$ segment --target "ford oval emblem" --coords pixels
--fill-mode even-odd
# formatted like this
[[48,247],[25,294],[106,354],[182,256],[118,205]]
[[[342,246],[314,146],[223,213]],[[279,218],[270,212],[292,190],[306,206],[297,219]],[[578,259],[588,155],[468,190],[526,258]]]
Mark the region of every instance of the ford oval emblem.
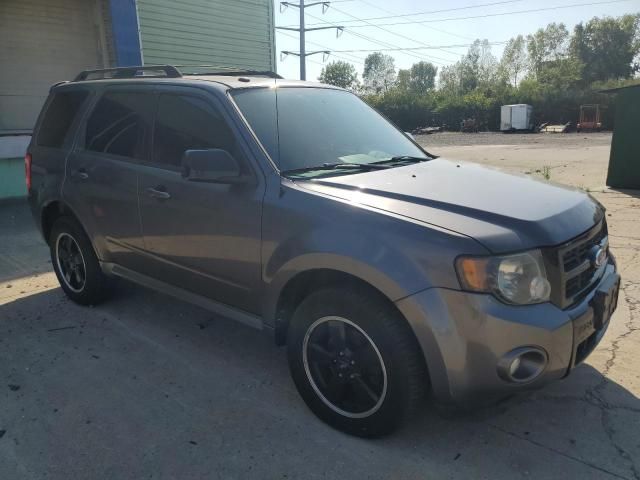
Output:
[[607,247],[598,246],[595,250],[592,257],[592,262],[595,267],[598,268],[605,264],[607,260]]

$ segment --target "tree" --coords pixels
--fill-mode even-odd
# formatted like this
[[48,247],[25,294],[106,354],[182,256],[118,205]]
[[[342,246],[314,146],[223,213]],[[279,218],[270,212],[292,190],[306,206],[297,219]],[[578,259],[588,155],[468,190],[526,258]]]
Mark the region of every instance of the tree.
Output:
[[518,83],[519,78],[524,75],[528,62],[525,39],[522,35],[518,35],[518,36],[509,40],[505,47],[499,66],[500,74],[515,87]]
[[640,69],[640,65],[633,60],[640,52],[640,14],[614,18],[608,17],[591,19],[584,27],[582,23],[576,25],[570,46],[570,50],[572,57],[584,64],[584,81],[588,84],[594,81],[603,81],[611,79],[628,78]]
[[393,57],[377,52],[369,54],[365,59],[363,75],[363,81],[365,89],[370,92],[375,93],[387,92],[393,85],[396,79],[396,75],[394,61]]
[[460,94],[462,89],[461,81],[462,73],[462,65],[460,61],[451,65],[445,66],[440,70],[440,74],[438,80],[438,86],[440,91],[445,93],[450,96],[452,96]]
[[581,81],[584,67],[583,63],[572,57],[568,57],[555,60],[546,61],[540,66],[537,78],[538,82],[542,85],[549,86],[556,89],[566,89],[574,87]]
[[409,69],[400,69],[397,74],[396,83],[396,87],[401,91],[405,92],[409,92],[411,87],[410,85],[411,73]]
[[318,79],[320,82],[336,86],[347,89],[353,89],[357,84],[357,73],[353,65],[347,62],[341,61],[334,61],[324,66]]
[[488,40],[482,40],[476,39],[469,48],[467,54],[459,61],[452,65],[446,66],[442,68],[439,79],[440,88],[449,92],[449,94],[462,95],[469,93],[479,87],[486,88],[493,86],[498,77],[498,64],[491,52],[491,48]]
[[481,41],[477,39],[474,43],[479,50],[478,67],[478,83],[480,87],[487,88],[493,86],[498,77],[498,63],[496,58],[491,51],[491,46],[488,40],[485,39]]
[[435,85],[435,80],[438,69],[432,63],[424,61],[413,64],[409,72],[409,90],[414,93],[423,94],[433,89]]
[[533,34],[527,36],[527,49],[529,60],[529,65],[530,73],[537,77],[546,62],[559,60],[567,56],[569,44],[569,33],[564,24],[549,23],[545,29],[539,29]]

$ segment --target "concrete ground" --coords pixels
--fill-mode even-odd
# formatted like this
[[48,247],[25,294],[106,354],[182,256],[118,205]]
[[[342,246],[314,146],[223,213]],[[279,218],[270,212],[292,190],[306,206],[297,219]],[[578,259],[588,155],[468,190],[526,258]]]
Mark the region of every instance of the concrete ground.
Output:
[[473,413],[438,413],[429,402],[415,421],[391,437],[373,441],[346,436],[322,424],[305,407],[288,376],[285,353],[261,333],[160,294],[122,282],[113,300],[94,308],[79,307],[66,299],[51,272],[47,248],[37,235],[25,204],[0,206],[0,479],[126,479],[281,478],[506,479],[523,478],[640,479],[640,198],[640,192],[619,192],[602,188],[609,150],[607,144],[578,146],[553,138],[558,144],[498,145],[503,139],[474,146],[434,144],[434,136],[420,138],[435,153],[534,175],[546,165],[551,166],[551,179],[587,188],[607,206],[611,240],[624,280],[619,306],[605,339],[591,357],[564,381]]

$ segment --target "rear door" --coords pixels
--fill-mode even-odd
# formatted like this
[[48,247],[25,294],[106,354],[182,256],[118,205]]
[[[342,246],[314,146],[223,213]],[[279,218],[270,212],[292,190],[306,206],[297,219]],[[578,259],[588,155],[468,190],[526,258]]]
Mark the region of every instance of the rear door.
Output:
[[151,86],[108,86],[99,96],[80,131],[75,150],[71,153],[67,166],[67,176],[63,192],[65,199],[76,213],[90,236],[102,260],[113,262],[134,269],[141,268],[140,258],[143,242],[138,206],[137,189],[138,181],[137,172],[139,163],[148,159],[155,94]]
[[[195,88],[159,87],[158,105],[155,121],[151,162],[140,170],[139,189],[141,216],[146,250],[150,259],[145,273],[179,287],[250,312],[258,312],[261,277],[260,245],[262,201],[264,192],[264,182],[252,164],[229,113],[213,95]],[[238,160],[245,174],[251,175],[256,181],[237,185],[193,182],[184,179],[181,174],[181,161],[185,150],[217,148],[226,150]]]
[[75,87],[76,88],[57,88],[50,96],[44,108],[27,152],[31,155],[31,175],[32,187],[29,193],[29,200],[34,213],[40,215],[39,209],[51,201],[59,200],[60,190],[64,180],[65,163],[73,144],[74,134],[77,130],[82,114],[90,102],[91,94],[87,89]]

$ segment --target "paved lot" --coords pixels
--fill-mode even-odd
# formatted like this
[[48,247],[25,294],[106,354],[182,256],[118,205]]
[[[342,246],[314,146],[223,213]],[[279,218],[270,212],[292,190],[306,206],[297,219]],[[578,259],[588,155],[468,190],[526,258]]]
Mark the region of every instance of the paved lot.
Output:
[[[264,334],[170,298],[122,282],[114,300],[95,308],[82,308],[66,300],[50,270],[47,248],[37,235],[24,204],[0,206],[0,479],[124,479],[281,478],[506,479],[523,478],[640,479],[640,202],[640,192],[619,192],[603,189],[608,147],[605,140],[602,145],[496,145],[489,142],[485,146],[433,145],[433,153],[477,161],[535,176],[544,165],[552,166],[552,179],[586,187],[608,207],[611,240],[625,279],[620,305],[605,339],[593,355],[567,379],[536,393],[515,397],[496,406],[471,413],[437,413],[429,402],[415,422],[392,437],[371,441],[349,437],[329,429],[308,412],[289,379],[284,350],[275,348]],[[419,139],[428,144],[435,135]]]

